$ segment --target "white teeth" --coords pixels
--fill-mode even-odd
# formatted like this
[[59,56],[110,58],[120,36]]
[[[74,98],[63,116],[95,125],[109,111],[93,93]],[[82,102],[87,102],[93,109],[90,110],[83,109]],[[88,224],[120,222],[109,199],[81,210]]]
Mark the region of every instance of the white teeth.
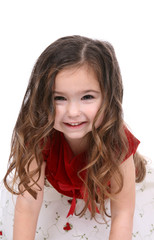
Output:
[[80,124],[81,123],[69,123],[69,125],[74,126],[76,126]]

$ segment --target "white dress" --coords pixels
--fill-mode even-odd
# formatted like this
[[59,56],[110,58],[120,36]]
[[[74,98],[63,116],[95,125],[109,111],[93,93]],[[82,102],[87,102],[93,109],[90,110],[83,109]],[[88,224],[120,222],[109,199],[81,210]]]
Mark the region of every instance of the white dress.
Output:
[[[98,223],[94,219],[90,220],[90,214],[88,209],[86,213],[82,218],[73,215],[68,218],[66,218],[68,212],[70,207],[70,203],[68,201],[70,198],[60,194],[52,187],[50,186],[45,188],[44,193],[44,199],[38,221],[35,240],[103,240],[108,240],[109,233],[110,229],[110,218],[106,218],[107,222],[104,222],[99,214],[97,216]],[[154,168],[148,166],[147,170],[147,174],[145,180],[141,183],[136,185],[136,207],[135,211],[132,238],[134,240],[154,240]],[[12,196],[4,187],[2,183],[0,186],[0,239],[7,240],[12,240],[13,225],[14,209],[16,197]],[[80,210],[83,205],[83,200],[77,200],[76,210]],[[106,206],[109,210],[109,200]]]

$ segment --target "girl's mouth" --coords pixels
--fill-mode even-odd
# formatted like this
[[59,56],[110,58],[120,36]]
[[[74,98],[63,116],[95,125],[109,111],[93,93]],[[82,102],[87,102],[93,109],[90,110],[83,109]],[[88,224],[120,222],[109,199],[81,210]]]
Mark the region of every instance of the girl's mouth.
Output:
[[63,123],[67,126],[73,128],[78,128],[87,122],[73,122],[71,123]]

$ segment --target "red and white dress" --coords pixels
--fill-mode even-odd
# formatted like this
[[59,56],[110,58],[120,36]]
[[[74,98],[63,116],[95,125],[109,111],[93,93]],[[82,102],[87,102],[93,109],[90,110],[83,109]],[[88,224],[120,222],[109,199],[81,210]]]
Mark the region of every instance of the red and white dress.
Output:
[[[109,236],[111,222],[110,218],[106,217],[106,222],[104,222],[100,214],[96,214],[97,223],[94,219],[90,219],[90,212],[87,210],[83,217],[80,218],[74,214],[66,218],[68,212],[73,214],[75,206],[78,213],[83,209],[84,203],[82,199],[82,183],[76,172],[86,165],[86,153],[82,153],[76,156],[72,152],[63,134],[56,131],[53,140],[49,140],[46,149],[43,153],[44,159],[47,163],[46,168],[46,177],[51,184],[50,187],[44,187],[44,197],[38,221],[36,232],[35,240],[40,240],[44,239],[49,240],[81,240],[101,240],[99,239],[108,240]],[[154,239],[154,168],[150,164],[147,168],[147,174],[145,179],[142,183],[136,184],[136,203],[132,235],[132,240],[139,240],[143,239],[150,240]],[[0,183],[0,240],[12,240],[13,236],[13,228],[14,210],[16,197],[12,197],[11,193],[7,191],[5,187]],[[129,131],[125,131],[128,139],[129,147],[128,152],[124,160],[126,160],[130,155],[135,153],[139,142]],[[106,207],[110,210],[110,201],[106,200]],[[72,199],[77,200],[73,203]],[[70,209],[70,203],[72,204]]]
[[[47,179],[54,188],[60,193],[73,198],[70,210],[67,216],[74,213],[75,208],[76,198],[83,199],[83,183],[76,173],[86,166],[87,162],[87,156],[86,152],[81,153],[75,156],[72,151],[62,132],[55,131],[52,139],[53,140],[49,139],[46,146],[46,150],[43,151],[44,160],[46,161],[46,169],[45,174]],[[128,152],[125,157],[124,161],[131,155],[135,153],[140,141],[135,137],[132,134],[128,129],[124,129],[128,140],[129,146]],[[84,178],[85,172],[82,172],[82,178]]]

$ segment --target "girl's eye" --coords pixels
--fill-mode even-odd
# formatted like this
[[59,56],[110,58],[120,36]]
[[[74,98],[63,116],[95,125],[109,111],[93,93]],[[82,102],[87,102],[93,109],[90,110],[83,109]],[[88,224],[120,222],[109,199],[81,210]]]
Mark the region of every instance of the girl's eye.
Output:
[[94,96],[90,95],[86,95],[82,97],[82,100],[89,100],[94,99]]
[[65,101],[67,99],[62,96],[55,96],[54,99],[56,101]]

